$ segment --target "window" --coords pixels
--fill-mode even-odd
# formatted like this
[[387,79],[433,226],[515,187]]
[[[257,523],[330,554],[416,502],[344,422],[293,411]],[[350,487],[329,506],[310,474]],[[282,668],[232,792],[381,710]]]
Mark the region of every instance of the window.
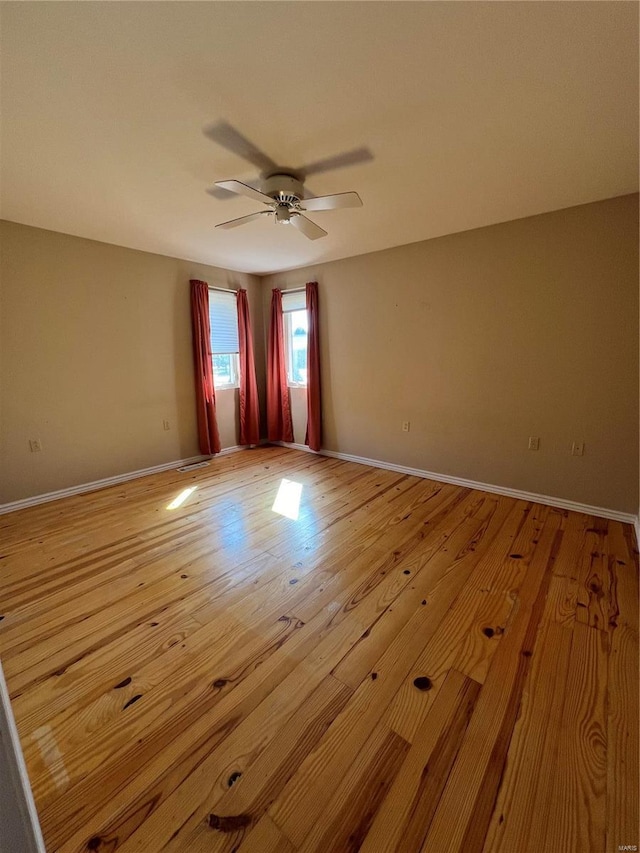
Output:
[[285,343],[285,353],[287,368],[288,386],[293,387],[307,387],[307,358],[308,318],[306,308],[306,295],[304,291],[296,292],[283,292],[282,296]]
[[209,314],[214,385],[216,389],[236,388],[239,384],[239,354],[237,308],[236,291],[224,291],[209,289]]

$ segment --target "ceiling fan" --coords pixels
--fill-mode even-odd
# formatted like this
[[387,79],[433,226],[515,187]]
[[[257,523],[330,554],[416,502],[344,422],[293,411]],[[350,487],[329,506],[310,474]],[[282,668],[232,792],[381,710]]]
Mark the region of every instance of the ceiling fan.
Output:
[[308,238],[313,240],[327,235],[326,231],[303,215],[307,211],[327,210],[362,206],[362,202],[357,192],[348,192],[325,196],[315,197],[304,185],[305,176],[370,160],[374,157],[368,149],[360,148],[295,169],[279,166],[228,123],[221,121],[205,128],[205,134],[212,140],[242,157],[261,169],[260,189],[236,180],[219,181],[207,192],[219,198],[228,197],[228,193],[242,195],[265,204],[268,208],[245,216],[218,224],[218,228],[229,229],[257,220],[264,216],[273,217],[276,224],[293,226]]

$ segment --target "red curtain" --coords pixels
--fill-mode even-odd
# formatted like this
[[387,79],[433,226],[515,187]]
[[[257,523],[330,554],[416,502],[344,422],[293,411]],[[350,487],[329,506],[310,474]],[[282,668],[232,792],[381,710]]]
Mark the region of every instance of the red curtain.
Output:
[[293,431],[284,352],[284,335],[281,290],[272,289],[271,311],[268,342],[267,365],[267,428],[269,441],[282,441],[293,442]]
[[307,379],[307,428],[305,442],[312,450],[319,451],[321,446],[321,392],[320,369],[318,298],[318,282],[306,283],[306,304],[308,319]]
[[191,307],[196,394],[199,445],[202,455],[210,455],[220,452],[221,447],[216,418],[216,409],[212,361],[209,315],[209,297],[208,286],[206,282],[191,279]]
[[240,445],[257,445],[259,441],[259,404],[255,368],[251,324],[246,290],[239,289],[237,295],[240,371],[240,386],[239,390],[240,412]]

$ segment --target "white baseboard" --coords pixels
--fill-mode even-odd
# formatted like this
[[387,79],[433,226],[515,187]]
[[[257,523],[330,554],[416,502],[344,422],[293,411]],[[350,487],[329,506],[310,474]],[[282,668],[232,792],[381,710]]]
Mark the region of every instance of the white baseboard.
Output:
[[0,514],[6,513],[75,495],[93,491],[152,474],[174,469],[186,465],[201,461],[231,454],[246,449],[242,446],[238,445],[223,449],[213,457],[201,455],[165,463],[147,468],[125,473],[102,479],[39,495],[0,505]]
[[[438,481],[473,489],[602,517],[632,524],[635,530],[637,542],[640,543],[640,521],[638,516],[606,508],[593,506],[564,499],[466,479],[340,452],[327,450],[313,451],[307,445],[285,442],[269,442],[261,439],[260,445],[269,443],[309,453],[333,458]],[[224,449],[213,457],[201,455],[174,461],[47,493],[0,505],[0,514],[3,514],[70,496],[89,492],[145,476],[201,461],[231,454],[247,448],[236,445]]]
[[[319,450],[321,451],[315,451],[306,445],[290,442],[279,441],[277,442],[271,442],[272,444],[302,451],[312,454],[319,455],[329,455],[329,451]],[[337,455],[336,453],[336,458],[342,458]]]
[[638,516],[602,507],[593,506],[557,497],[532,493],[512,488],[489,484],[387,462],[324,449],[315,452],[305,445],[283,442],[275,443],[294,449],[338,459],[437,481],[523,500],[610,519],[635,525],[636,535],[640,537],[640,526]]

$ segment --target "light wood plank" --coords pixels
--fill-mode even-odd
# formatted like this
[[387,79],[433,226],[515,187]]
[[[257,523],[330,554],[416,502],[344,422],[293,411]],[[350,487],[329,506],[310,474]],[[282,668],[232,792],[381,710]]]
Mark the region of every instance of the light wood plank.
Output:
[[640,847],[640,779],[640,706],[638,685],[636,675],[640,670],[638,620],[638,571],[637,554],[629,548],[629,539],[625,537],[622,524],[610,521],[608,548],[611,597],[609,618],[610,650],[607,675],[607,792],[606,815],[607,851],[617,852],[621,846],[636,844]]
[[558,741],[557,763],[554,775],[546,834],[543,849],[568,851],[601,850],[605,848],[605,821],[607,764],[606,683],[608,640],[607,633],[577,622],[573,629],[573,639],[571,651],[571,667],[568,674],[566,694]]
[[532,668],[524,686],[520,713],[508,751],[504,778],[501,784],[484,845],[485,853],[510,853],[515,850],[525,853],[539,853],[543,848],[552,795],[552,781],[555,775],[558,757],[558,741],[567,686],[567,679],[571,657],[572,628],[555,621],[542,624],[532,656]]
[[237,850],[242,853],[295,853],[295,848],[275,825],[268,815],[265,814],[254,829]]
[[420,850],[459,748],[481,686],[455,670],[448,673],[430,712],[426,717],[390,790],[377,814],[361,848],[362,853],[415,853]]
[[308,836],[298,849],[307,853],[318,850],[334,853],[356,853],[360,848],[378,810],[402,765],[409,749],[409,744],[385,724],[381,723],[376,726],[327,805],[321,817],[312,828]]

